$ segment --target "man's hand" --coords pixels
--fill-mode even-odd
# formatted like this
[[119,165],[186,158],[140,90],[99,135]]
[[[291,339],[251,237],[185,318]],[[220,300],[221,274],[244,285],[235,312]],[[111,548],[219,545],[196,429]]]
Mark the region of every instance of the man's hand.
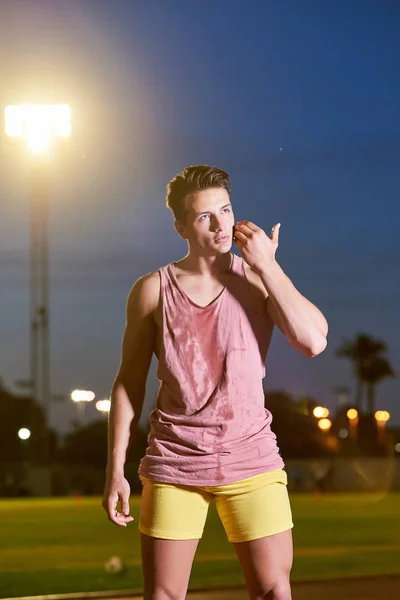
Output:
[[263,230],[253,223],[249,221],[238,221],[234,227],[234,234],[235,240],[243,258],[249,266],[259,273],[266,270],[271,263],[275,261],[275,254],[278,247],[280,223],[276,224],[272,229],[272,234],[270,239]]
[[[126,527],[128,523],[135,519],[129,515],[130,510],[129,505],[130,487],[128,481],[123,476],[117,477],[109,477],[107,476],[103,498],[102,505],[111,521],[117,525],[122,527]],[[120,503],[121,512],[118,512],[117,507],[119,501]]]

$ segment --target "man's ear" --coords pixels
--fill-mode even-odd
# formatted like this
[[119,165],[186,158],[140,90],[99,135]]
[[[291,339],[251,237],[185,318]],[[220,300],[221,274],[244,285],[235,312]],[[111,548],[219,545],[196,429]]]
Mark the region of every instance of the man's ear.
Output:
[[174,223],[175,230],[176,230],[179,236],[183,239],[187,239],[186,229],[184,225],[179,221],[175,220]]

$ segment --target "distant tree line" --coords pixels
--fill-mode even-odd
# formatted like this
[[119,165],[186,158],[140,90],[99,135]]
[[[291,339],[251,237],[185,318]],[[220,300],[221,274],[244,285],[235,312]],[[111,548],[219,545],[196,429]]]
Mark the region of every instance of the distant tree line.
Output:
[[[356,383],[354,400],[336,412],[330,432],[324,432],[319,429],[317,421],[312,413],[313,408],[325,401],[306,397],[295,399],[284,391],[265,392],[265,405],[273,415],[272,429],[277,436],[281,454],[284,459],[299,458],[320,458],[338,455],[347,456],[384,456],[394,451],[378,438],[374,416],[376,388],[377,384],[389,377],[397,376],[386,355],[387,347],[383,342],[361,332],[352,340],[345,340],[336,353],[339,358],[345,358],[351,362]],[[107,457],[107,421],[103,418],[84,427],[75,424],[75,429],[60,442],[55,432],[48,427],[40,404],[28,396],[17,396],[5,388],[0,382],[0,495],[5,495],[8,482],[17,481],[23,464],[26,468],[47,465],[49,449],[55,476],[55,492],[61,494],[69,493],[74,490],[78,493],[101,493],[104,482],[104,473]],[[133,492],[139,491],[141,485],[137,475],[139,463],[146,450],[149,430],[148,426],[139,427],[126,464],[126,474],[131,483]],[[357,444],[352,438],[340,439],[340,431],[348,425],[346,414],[348,407],[356,407],[360,414]],[[30,429],[32,434],[29,440],[20,440],[16,432],[23,427]]]

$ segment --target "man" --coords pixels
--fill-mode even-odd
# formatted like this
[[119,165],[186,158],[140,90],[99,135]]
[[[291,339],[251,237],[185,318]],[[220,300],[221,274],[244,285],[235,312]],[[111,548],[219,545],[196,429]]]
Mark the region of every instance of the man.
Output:
[[[271,237],[250,221],[234,222],[229,176],[220,169],[201,165],[187,168],[170,182],[167,189],[167,205],[173,213],[176,231],[188,244],[188,253],[185,257],[139,279],[132,288],[127,303],[127,318],[123,341],[121,364],[113,386],[109,426],[109,452],[103,505],[111,521],[124,527],[134,518],[129,515],[129,485],[124,476],[124,463],[141,415],[147,376],[153,352],[157,356],[160,385],[156,405],[150,416],[151,426],[146,453],[140,464],[139,475],[143,484],[139,528],[141,535],[145,599],[185,598],[195,552],[203,531],[209,503],[214,501],[228,537],[235,547],[251,598],[291,599],[289,578],[292,562],[291,514],[286,485],[287,479],[270,424],[272,415],[265,409],[262,380],[265,375],[265,361],[274,325],[278,326],[293,347],[310,358],[325,350],[328,329],[326,320],[319,310],[298,292],[276,261],[280,224],[274,225]],[[233,239],[241,253],[240,257],[230,252]]]

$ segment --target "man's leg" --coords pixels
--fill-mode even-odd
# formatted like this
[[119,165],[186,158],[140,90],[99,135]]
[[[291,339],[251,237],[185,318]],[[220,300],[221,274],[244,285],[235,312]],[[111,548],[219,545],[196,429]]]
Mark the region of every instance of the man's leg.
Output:
[[293,560],[292,529],[293,524],[290,504],[287,491],[287,476],[284,470],[278,469],[233,483],[212,488],[216,496],[216,506],[229,540],[233,544],[241,564],[251,599],[267,598],[271,600],[291,600],[289,577]]
[[142,533],[141,538],[142,558],[144,582],[144,600],[185,600],[192,566],[199,539],[183,540],[174,540],[162,539],[148,536]]
[[193,561],[199,540],[202,535],[212,494],[194,486],[178,485],[151,481],[142,477],[143,487],[140,512],[139,529],[141,536],[142,558],[144,581],[144,600],[185,600]]
[[246,542],[237,543],[233,544],[241,565],[251,600],[265,599],[272,600],[291,600],[290,575],[293,559],[292,531],[290,529],[280,533]]

